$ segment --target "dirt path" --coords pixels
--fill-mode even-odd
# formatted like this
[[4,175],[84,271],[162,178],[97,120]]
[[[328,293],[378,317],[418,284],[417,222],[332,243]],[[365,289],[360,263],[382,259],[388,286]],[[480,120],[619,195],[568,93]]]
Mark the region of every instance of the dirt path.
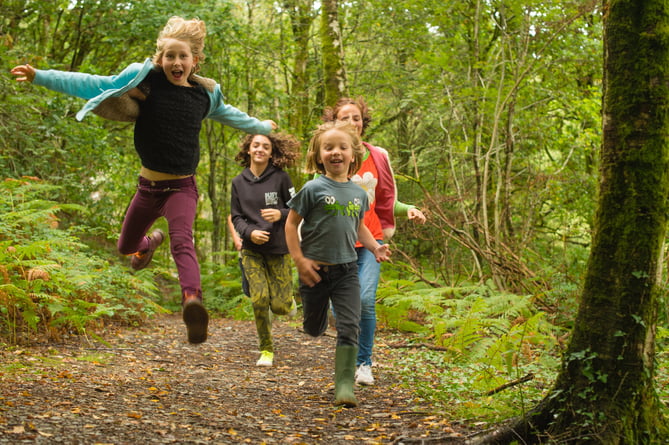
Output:
[[384,347],[382,338],[375,354],[380,367],[374,368],[378,385],[356,389],[360,405],[355,409],[333,407],[333,360],[335,339],[329,335],[314,339],[298,331],[295,323],[276,321],[273,329],[275,340],[275,367],[259,368],[254,365],[258,356],[255,328],[252,322],[217,319],[211,321],[209,342],[196,346],[186,343],[183,325],[178,315],[162,317],[140,329],[125,329],[105,337],[105,343],[46,345],[40,347],[0,349],[0,443],[133,444],[351,444],[372,444],[463,443],[462,435],[453,431],[446,421],[431,413],[429,407],[420,407],[412,391],[400,387],[400,377],[391,364],[406,352]]

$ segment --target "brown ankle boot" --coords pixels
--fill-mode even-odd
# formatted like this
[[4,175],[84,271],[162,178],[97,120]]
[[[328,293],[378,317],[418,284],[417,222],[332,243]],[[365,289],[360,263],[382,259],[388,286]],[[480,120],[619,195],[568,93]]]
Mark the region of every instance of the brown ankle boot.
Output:
[[208,314],[202,303],[202,297],[196,294],[192,294],[187,292],[183,294],[182,307],[183,307],[182,314],[183,320],[187,328],[188,341],[191,343],[196,344],[205,342],[207,338]]
[[159,229],[155,230],[148,236],[149,246],[148,250],[144,252],[137,252],[131,259],[131,267],[135,270],[140,270],[148,266],[153,256],[154,252],[157,248],[163,242],[165,237],[163,231]]

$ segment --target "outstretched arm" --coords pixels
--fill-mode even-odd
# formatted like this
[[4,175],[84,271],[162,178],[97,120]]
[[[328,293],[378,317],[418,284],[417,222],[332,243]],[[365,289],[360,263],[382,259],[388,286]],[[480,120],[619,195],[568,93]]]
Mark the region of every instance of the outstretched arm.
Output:
[[266,135],[278,128],[277,124],[272,120],[260,120],[247,114],[233,106],[223,102],[223,95],[217,85],[212,100],[212,108],[207,117],[226,125],[251,134],[261,134]]
[[394,216],[407,216],[409,220],[414,221],[421,224],[425,223],[426,218],[422,211],[415,207],[415,206],[403,203],[396,199],[394,206]]
[[136,85],[129,85],[134,82],[138,83],[153,65],[147,60],[144,64],[138,63],[131,64],[120,73],[116,75],[106,76],[96,75],[87,73],[56,70],[39,70],[28,64],[16,66],[10,72],[15,76],[17,81],[28,81],[51,90],[88,100],[98,96],[109,90],[118,90],[119,94],[114,95],[119,96],[124,92]]

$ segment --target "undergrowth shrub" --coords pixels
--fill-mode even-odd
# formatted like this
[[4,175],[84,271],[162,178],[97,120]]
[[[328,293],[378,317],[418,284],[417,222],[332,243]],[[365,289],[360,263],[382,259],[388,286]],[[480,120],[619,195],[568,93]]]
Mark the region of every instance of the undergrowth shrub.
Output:
[[405,380],[424,398],[455,415],[471,418],[479,416],[489,408],[491,417],[502,418],[525,404],[528,398],[538,400],[559,367],[560,337],[566,333],[564,329],[551,323],[551,318],[541,311],[533,295],[516,295],[498,291],[490,283],[470,284],[454,287],[429,285],[396,277],[388,266],[382,276],[377,295],[377,314],[379,325],[403,333],[402,348],[413,348],[412,354],[404,356],[399,366],[405,375]]
[[240,320],[253,320],[253,313],[249,298],[243,294],[241,283],[241,274],[236,253],[231,260],[225,264],[221,264],[210,262],[201,263],[203,293],[206,305],[209,311],[219,315],[229,317]]
[[158,291],[149,272],[141,271],[133,275],[126,267],[115,263],[115,257],[106,253],[99,254],[80,241],[80,237],[90,230],[82,226],[59,227],[58,215],[64,212],[87,212],[84,207],[74,204],[65,204],[50,200],[49,196],[58,194],[59,188],[34,178],[19,179],[7,179],[0,183],[0,338],[9,343],[27,342],[41,337],[56,339],[67,333],[95,335],[95,331],[109,321],[128,323],[136,322],[162,310],[150,297],[156,297]]

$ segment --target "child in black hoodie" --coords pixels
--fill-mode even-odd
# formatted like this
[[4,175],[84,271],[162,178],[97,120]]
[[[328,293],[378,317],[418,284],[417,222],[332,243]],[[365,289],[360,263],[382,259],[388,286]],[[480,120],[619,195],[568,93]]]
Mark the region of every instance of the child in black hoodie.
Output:
[[245,169],[232,180],[231,201],[231,217],[234,228],[242,240],[241,256],[244,274],[248,283],[259,340],[260,357],[256,366],[272,366],[274,351],[271,330],[271,312],[278,315],[294,315],[296,307],[292,292],[292,282],[291,261],[285,239],[285,223],[289,210],[286,203],[296,194],[291,179],[283,168],[292,166],[299,157],[299,142],[291,135],[278,133],[267,135],[248,135],[243,139],[240,151],[235,158]]

